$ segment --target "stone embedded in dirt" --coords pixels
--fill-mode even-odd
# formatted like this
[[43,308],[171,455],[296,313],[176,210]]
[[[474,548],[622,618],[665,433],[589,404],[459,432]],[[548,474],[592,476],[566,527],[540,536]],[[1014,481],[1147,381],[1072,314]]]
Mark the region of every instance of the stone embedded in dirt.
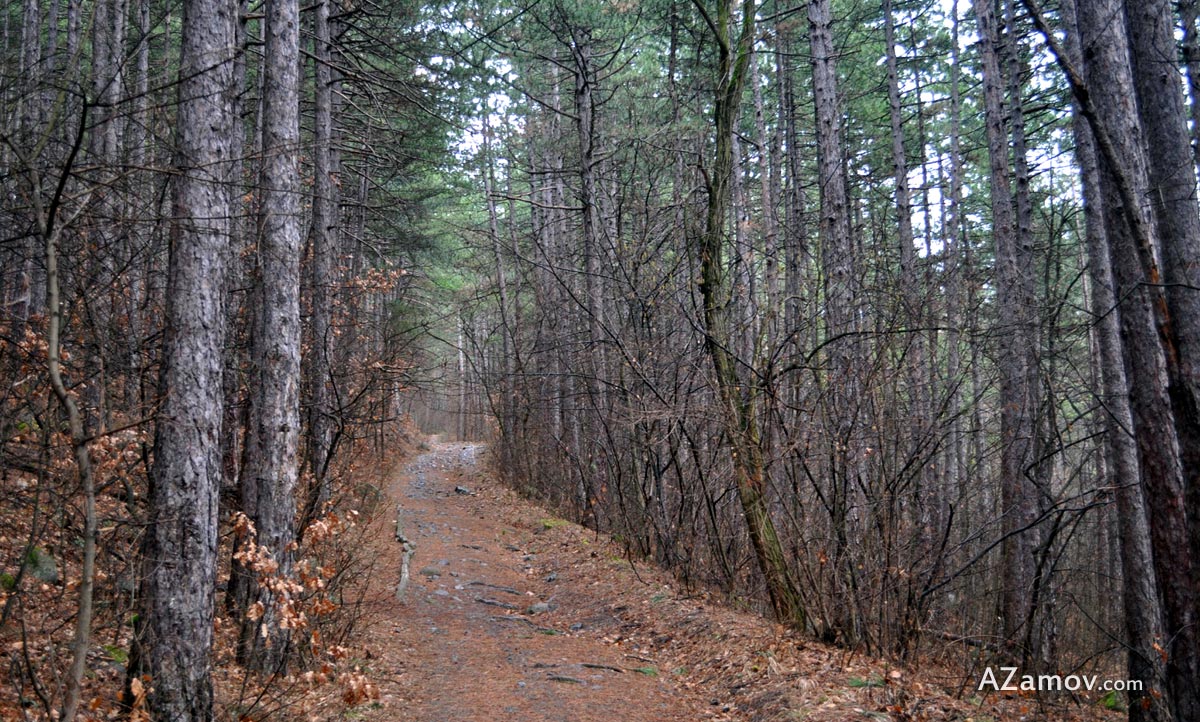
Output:
[[527,614],[534,615],[546,613],[552,610],[553,606],[546,602],[538,602],[528,607]]
[[34,547],[27,553],[27,569],[37,579],[47,583],[56,584],[60,581],[60,574],[55,560],[51,554],[39,547]]
[[556,572],[553,572],[546,576],[544,581],[548,583],[552,583],[558,580],[558,576]]

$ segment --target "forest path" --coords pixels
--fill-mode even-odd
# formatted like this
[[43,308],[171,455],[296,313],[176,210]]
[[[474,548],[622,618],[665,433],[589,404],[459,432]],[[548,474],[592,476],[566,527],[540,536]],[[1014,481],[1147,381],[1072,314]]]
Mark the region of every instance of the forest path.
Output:
[[[917,671],[814,642],[755,613],[738,610],[704,592],[684,590],[670,575],[649,563],[629,561],[619,543],[559,518],[516,495],[489,476],[485,445],[440,442],[389,475],[383,502],[367,541],[375,562],[368,586],[370,612],[363,653],[369,678],[380,688],[379,703],[362,705],[338,718],[384,722],[698,722],[848,722],[856,720],[943,722],[983,721],[1118,722],[1125,715],[1069,696],[1032,701],[1022,697],[964,694],[962,671],[934,666]],[[395,510],[400,507],[403,535],[417,546],[404,598],[396,598],[403,548],[396,539]]]
[[[442,443],[415,458],[395,477],[388,492],[393,510],[399,504],[403,533],[416,546],[408,587],[402,600],[394,598],[403,548],[395,538],[394,518],[375,535],[379,555],[371,585],[378,613],[369,635],[371,675],[381,692],[383,706],[363,713],[366,719],[432,722],[571,721],[667,722],[711,718],[723,711],[661,670],[653,658],[598,639],[597,627],[619,623],[612,613],[612,601],[594,595],[595,581],[554,559],[550,532],[567,524],[522,501],[487,477],[483,469],[486,446]],[[568,625],[556,611],[567,597],[574,613],[596,620]],[[586,600],[593,610],[579,610],[580,600]]]

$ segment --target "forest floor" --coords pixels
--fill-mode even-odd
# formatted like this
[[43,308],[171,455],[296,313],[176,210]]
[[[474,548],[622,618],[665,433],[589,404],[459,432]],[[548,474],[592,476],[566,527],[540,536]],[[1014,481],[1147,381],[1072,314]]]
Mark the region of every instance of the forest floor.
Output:
[[399,508],[403,534],[417,546],[404,598],[395,597],[403,552],[392,513],[379,513],[369,543],[376,562],[369,589],[371,615],[363,644],[367,673],[378,688],[379,699],[346,712],[344,718],[376,721],[479,722],[667,722],[699,720],[783,721],[915,720],[1120,720],[1123,716],[1081,699],[979,696],[962,675],[925,669],[915,672],[845,650],[813,643],[757,615],[730,608],[707,594],[687,594],[665,573],[648,564],[630,561],[604,536],[558,518],[520,498],[487,476],[485,446],[437,443],[398,469],[386,490],[391,509]]

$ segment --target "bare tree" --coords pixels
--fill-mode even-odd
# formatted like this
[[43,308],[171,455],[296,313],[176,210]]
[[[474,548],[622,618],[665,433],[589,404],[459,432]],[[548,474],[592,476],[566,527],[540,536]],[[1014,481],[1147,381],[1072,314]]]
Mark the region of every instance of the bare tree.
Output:
[[693,2],[706,20],[717,44],[719,58],[714,103],[715,150],[708,176],[708,200],[704,226],[698,249],[700,264],[706,348],[715,373],[724,428],[729,441],[737,491],[758,563],[766,580],[766,588],[773,608],[780,621],[802,627],[807,621],[802,597],[790,570],[767,501],[767,484],[758,415],[762,389],[753,378],[753,371],[740,367],[746,362],[732,353],[734,339],[730,326],[730,301],[723,260],[733,167],[734,128],[741,105],[755,31],[755,3],[743,3],[737,38],[730,37],[733,3],[728,0],[718,0],[713,15],[697,0]]
[[[990,0],[975,0],[974,8],[979,30],[984,82],[984,99],[990,172],[990,193],[998,291],[999,370],[1001,378],[1001,513],[1003,517],[1003,563],[1004,573],[1002,617],[1004,639],[1024,659],[1037,651],[1022,644],[1036,610],[1031,607],[1035,580],[1035,551],[1039,544],[1033,523],[1036,518],[1039,493],[1027,473],[1032,453],[1034,398],[1032,351],[1037,343],[1032,304],[1028,288],[1031,283],[1031,263],[1026,213],[1014,204],[1013,178],[1006,135],[1006,118],[1021,101],[1020,97],[1005,97],[1005,72],[998,44],[1001,40],[997,19]],[[1019,144],[1013,152],[1020,157],[1025,149]],[[1014,42],[1010,28],[1006,43]],[[1005,48],[1005,53],[1015,53],[1015,48]],[[1011,126],[1016,139],[1018,125]]]
[[183,722],[213,718],[212,659],[214,596],[216,585],[218,491],[221,477],[220,440],[223,414],[222,357],[226,328],[224,278],[227,267],[233,204],[226,182],[234,123],[233,104],[236,3],[224,0],[186,0],[183,12],[176,167],[178,174],[173,186],[173,241],[169,264],[167,325],[162,382],[164,397],[158,414],[150,492],[150,517],[145,537],[140,595],[143,611],[138,618],[129,681],[135,701],[143,672],[154,680],[146,701],[155,717]]
[[290,633],[296,617],[287,583],[294,554],[298,468],[300,360],[300,271],[301,237],[299,158],[299,6],[297,0],[271,0],[266,7],[266,58],[263,106],[263,162],[260,185],[263,196],[259,219],[259,246],[257,250],[255,319],[251,335],[251,362],[250,403],[241,486],[243,511],[255,526],[257,547],[240,561],[254,573],[240,578],[252,585],[242,627],[241,653],[246,664],[259,671],[276,673],[286,664]]

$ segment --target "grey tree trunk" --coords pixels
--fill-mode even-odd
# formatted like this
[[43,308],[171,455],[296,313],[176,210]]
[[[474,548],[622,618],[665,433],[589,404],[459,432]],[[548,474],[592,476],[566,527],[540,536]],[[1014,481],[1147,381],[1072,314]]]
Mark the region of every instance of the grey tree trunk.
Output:
[[965,446],[963,436],[961,376],[960,326],[964,305],[962,295],[963,215],[961,211],[963,191],[963,157],[961,147],[961,97],[959,67],[959,17],[958,0],[953,0],[951,24],[950,135],[950,159],[949,180],[950,190],[944,234],[946,265],[945,271],[947,295],[946,315],[948,328],[946,344],[946,374],[951,396],[949,400],[950,436],[947,446],[946,481],[944,492],[949,495],[959,495],[960,485],[967,477]]
[[1190,554],[1184,496],[1184,478],[1169,390],[1172,378],[1179,375],[1177,358],[1171,351],[1170,333],[1164,322],[1167,305],[1154,256],[1155,226],[1144,214],[1137,189],[1148,187],[1149,178],[1142,126],[1129,104],[1135,92],[1126,33],[1110,19],[1120,12],[1118,0],[1078,4],[1079,43],[1088,50],[1083,55],[1084,72],[1066,68],[1082,114],[1087,117],[1098,152],[1099,176],[1116,298],[1120,300],[1120,323],[1130,404],[1147,508],[1154,568],[1163,615],[1167,697],[1177,720],[1196,718],[1194,561]]
[[139,598],[143,609],[137,619],[129,681],[133,685],[144,672],[154,680],[147,702],[154,719],[188,722],[212,719],[211,657],[217,552],[218,496],[221,475],[220,440],[222,417],[222,355],[226,326],[224,284],[234,206],[225,182],[235,119],[233,107],[236,2],[229,0],[185,0],[183,7],[176,169],[173,191],[173,221],[169,266],[167,319],[162,378],[163,400],[158,412]]
[[[829,440],[827,504],[832,527],[833,545],[830,567],[839,578],[840,589],[853,588],[856,572],[849,565],[847,525],[853,485],[851,480],[857,473],[857,445],[854,441],[854,416],[859,390],[854,367],[860,345],[854,335],[858,327],[856,310],[858,284],[852,235],[841,114],[839,106],[835,47],[833,43],[831,5],[829,0],[812,0],[808,6],[813,92],[815,108],[819,197],[819,235],[821,247],[821,269],[824,293],[821,313],[825,319],[825,340],[828,344],[825,411]],[[854,642],[853,605],[844,605],[844,618],[823,620],[827,627],[820,632],[827,639],[838,637],[849,644]]]
[[907,318],[919,323],[920,312],[916,290],[914,234],[912,225],[910,193],[908,185],[908,169],[905,148],[898,65],[895,48],[895,20],[892,0],[884,0],[882,11],[884,16],[890,128],[892,136],[892,157],[897,226],[897,239],[900,245],[901,284]]
[[311,226],[309,236],[312,250],[311,263],[311,354],[308,367],[310,392],[308,460],[314,479],[314,487],[310,492],[307,517],[312,518],[330,498],[327,474],[331,451],[333,411],[332,407],[331,372],[333,348],[332,316],[335,260],[338,253],[339,194],[336,179],[340,172],[337,153],[334,148],[334,100],[335,88],[330,11],[331,0],[322,0],[315,6],[314,27],[314,136],[313,141],[314,179]]
[[[586,372],[585,387],[588,405],[598,412],[587,415],[581,420],[585,433],[585,448],[577,448],[578,453],[590,459],[599,454],[598,440],[603,434],[594,426],[606,405],[607,390],[603,379],[607,368],[604,335],[604,310],[601,265],[607,240],[598,173],[597,120],[595,50],[590,30],[572,22],[571,33],[571,51],[573,63],[574,91],[578,153],[582,230],[583,276],[581,293],[586,300],[585,338],[584,358],[577,362]],[[602,465],[595,465],[596,472],[581,480],[588,498],[585,508],[594,513],[604,507],[590,502],[597,492],[605,487]]]
[[[1023,290],[1028,268],[1013,202],[1011,170],[1005,124],[1004,75],[1001,71],[997,22],[990,0],[974,0],[983,72],[985,119],[990,165],[990,189],[998,303],[998,318],[1001,425],[1001,467],[1000,471],[1002,532],[1005,537],[1002,547],[1004,581],[1001,600],[1002,633],[1011,652],[1025,659],[1033,651],[1022,644],[1031,611],[1036,539],[1029,527],[1036,515],[1037,492],[1026,475],[1033,431],[1028,347],[1037,340],[1029,335],[1029,312]],[[1020,98],[1009,98],[1010,104],[1020,104]]]
[[[1130,679],[1144,680],[1157,689],[1164,675],[1162,660],[1153,646],[1162,634],[1146,506],[1141,481],[1137,444],[1133,435],[1134,421],[1130,406],[1120,330],[1120,317],[1110,260],[1101,189],[1100,169],[1091,134],[1081,117],[1075,123],[1076,155],[1083,177],[1089,268],[1092,284],[1092,313],[1097,320],[1096,331],[1102,392],[1108,414],[1105,418],[1105,442],[1109,473],[1106,479],[1113,489],[1116,502],[1121,568],[1123,611],[1128,648],[1127,667]],[[1132,722],[1156,722],[1172,718],[1162,699],[1147,689],[1129,693],[1129,717]],[[1077,63],[1083,59],[1074,22],[1074,0],[1065,0],[1063,7],[1069,50]]]
[[[900,89],[898,60],[896,55],[895,20],[892,0],[884,0],[882,11],[884,16],[889,114],[892,139],[892,155],[894,191],[899,249],[899,286],[903,311],[902,322],[911,329],[925,327],[925,312],[921,297],[921,279],[916,267],[917,262],[912,223],[912,215]],[[909,410],[909,448],[917,448],[931,431],[931,390],[936,380],[930,377],[937,365],[931,351],[937,347],[924,333],[917,332],[904,335],[900,342],[909,349],[905,354],[908,391],[906,402]],[[944,492],[930,487],[936,476],[931,465],[922,465],[917,496],[914,525],[923,530],[920,543],[927,550],[931,550],[941,525],[939,505],[945,497]],[[933,503],[923,503],[927,497]]]
[[[258,544],[277,567],[264,573],[285,579],[291,572],[296,512],[295,488],[298,472],[300,354],[299,304],[301,239],[299,154],[299,6],[297,0],[269,0],[266,7],[266,58],[263,107],[263,164],[260,182],[263,196],[260,225],[256,286],[257,302],[251,341],[251,395],[242,483],[243,510],[255,524]],[[245,665],[261,672],[277,672],[286,666],[289,636],[285,625],[291,599],[277,597],[262,583],[253,588],[243,621],[240,652]]]
[[[500,384],[500,408],[499,419],[501,438],[509,439],[513,432],[516,421],[515,386],[516,352],[515,346],[517,342],[507,281],[503,260],[502,246],[496,197],[494,158],[492,154],[493,133],[489,117],[485,114],[483,118],[482,172],[484,180],[488,220],[488,226],[498,292],[504,372]],[[500,453],[506,453],[508,444]],[[506,458],[506,462],[513,462]]]
[[[18,70],[21,83],[16,90],[16,116],[18,128],[21,133],[32,133],[40,113],[39,90],[44,68],[39,67],[39,62],[42,56],[41,33],[41,6],[39,0],[23,0],[22,5],[21,40]],[[8,149],[4,149],[4,156],[8,155]]]
[[[820,201],[819,232],[824,276],[827,334],[830,338],[849,332],[853,329],[854,280],[848,197],[843,167],[844,153],[838,95],[836,56],[831,29],[831,10],[829,0],[811,0],[808,10],[816,126]],[[848,365],[849,360],[845,352],[836,350],[848,346],[843,342],[836,342],[834,351],[835,359],[831,372],[836,375]]]
[[[1034,256],[1033,212],[1025,121],[1022,48],[1017,35],[1016,0],[1005,0],[1005,40],[1001,47],[1008,99],[1007,106],[1012,151],[1014,227],[1015,233],[1002,281],[1010,284],[1013,304],[1005,313],[1014,333],[1015,378],[1016,395],[1024,404],[1015,410],[1015,428],[1019,439],[1027,439],[1020,450],[1024,454],[1019,471],[1022,485],[1021,496],[1015,506],[1022,527],[1027,527],[1049,509],[1052,454],[1042,454],[1038,445],[1043,395],[1039,370],[1042,344]],[[1028,607],[1024,624],[1024,648],[1029,655],[1036,655],[1041,669],[1053,667],[1055,637],[1053,607],[1053,589],[1045,575],[1051,550],[1043,544],[1043,534],[1038,527],[1026,531],[1029,569],[1036,571],[1032,587],[1026,592],[1039,601],[1038,608]]]
[[[1174,363],[1168,387],[1183,471],[1187,520],[1193,573],[1200,562],[1200,291],[1200,207],[1197,203],[1197,184],[1184,95],[1179,71],[1175,16],[1170,0],[1125,1],[1125,9],[1138,110],[1148,151],[1149,169],[1148,196],[1157,226],[1166,299],[1165,328],[1169,330],[1166,352]],[[1200,576],[1193,574],[1190,580],[1190,610],[1179,621],[1188,638],[1176,641],[1176,660],[1180,666],[1176,715],[1181,719],[1200,719],[1200,688],[1194,682],[1200,675]]]

